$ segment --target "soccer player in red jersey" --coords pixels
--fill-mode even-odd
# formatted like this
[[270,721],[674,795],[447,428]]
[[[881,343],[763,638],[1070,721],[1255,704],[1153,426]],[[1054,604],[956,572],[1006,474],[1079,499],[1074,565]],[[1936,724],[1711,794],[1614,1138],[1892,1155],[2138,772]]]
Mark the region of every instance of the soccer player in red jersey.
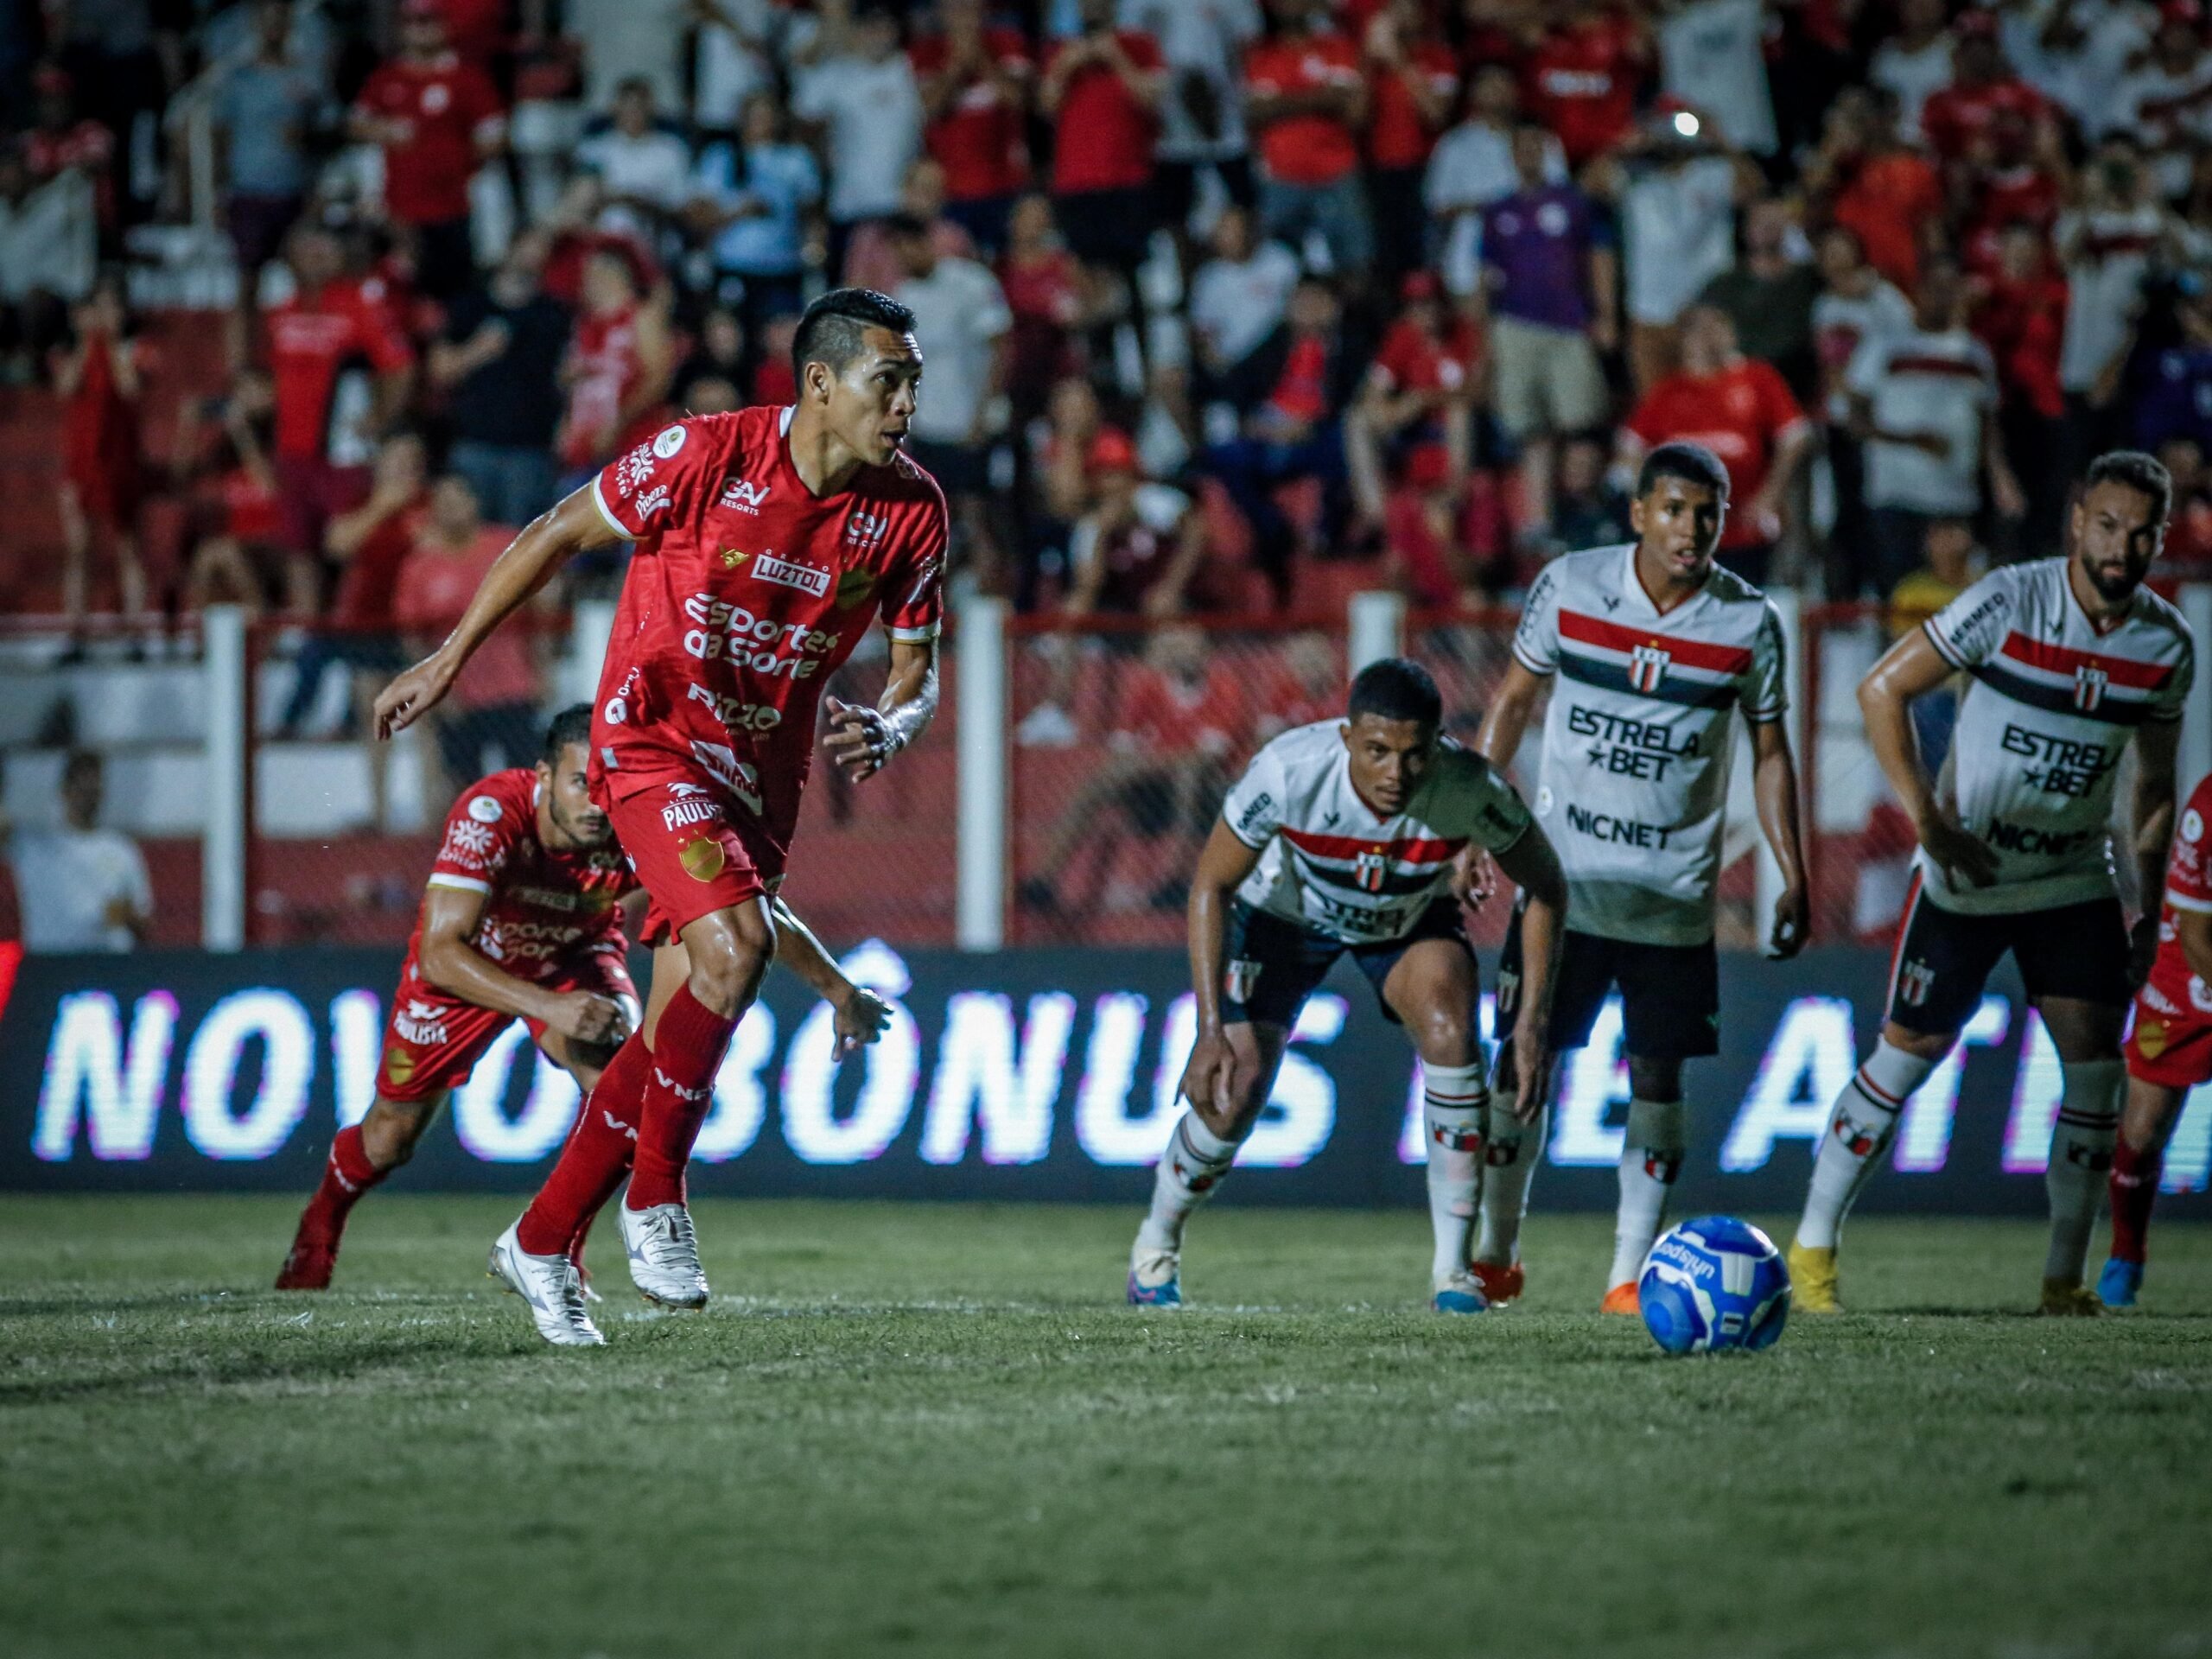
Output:
[[2145,1270],[2147,1229],[2161,1177],[2164,1153],[2190,1090],[2212,1081],[2212,859],[2208,856],[2207,823],[2212,820],[2212,777],[2198,783],[2179,819],[2166,870],[2156,952],[2148,976],[2135,997],[2132,1029],[2124,1048],[2127,1075],[2123,1112],[2108,1179],[2112,1232],[2110,1253],[2097,1285],[2097,1297],[2107,1307],[2134,1306]]
[[560,1345],[600,1343],[567,1250],[578,1223],[610,1189],[635,1134],[635,1165],[620,1219],[633,1281],[650,1299],[674,1306],[702,1306],[709,1294],[684,1196],[683,1172],[730,1037],[776,951],[780,913],[773,903],[796,824],[823,687],[880,609],[891,639],[888,685],[876,709],[829,701],[828,751],[855,782],[870,777],[919,734],[934,711],[947,512],[935,480],[902,454],[924,367],[907,308],[870,290],[834,289],[807,308],[793,343],[798,403],[682,420],[626,454],[524,531],[492,568],[460,624],[438,650],[390,684],[377,702],[379,732],[404,729],[444,696],[471,653],[569,556],[623,538],[636,542],[601,682],[591,734],[590,786],[650,896],[644,938],[657,951],[645,1020],[608,1065],[546,1186],[493,1249],[492,1270],[529,1303],[541,1336]]
[[377,1094],[362,1122],[338,1131],[318,1190],[303,1212],[276,1288],[316,1291],[328,1287],[347,1215],[361,1197],[407,1160],[447,1096],[466,1077],[513,1018],[526,1020],[534,1041],[588,1092],[637,1018],[637,998],[626,969],[620,900],[637,886],[615,845],[609,817],[587,794],[590,707],[578,704],[554,718],[537,766],[498,771],[464,791],[450,812],[395,996],[378,1069]]

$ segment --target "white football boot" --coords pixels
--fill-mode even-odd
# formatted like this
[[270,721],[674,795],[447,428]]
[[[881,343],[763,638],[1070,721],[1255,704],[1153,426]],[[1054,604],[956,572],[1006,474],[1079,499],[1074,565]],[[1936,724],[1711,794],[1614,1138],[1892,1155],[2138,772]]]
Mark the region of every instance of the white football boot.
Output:
[[618,1205],[621,1233],[633,1283],[646,1300],[673,1308],[696,1309],[705,1306],[710,1294],[698,1254],[696,1231],[684,1204],[667,1202],[640,1211]]
[[605,1338],[588,1315],[576,1268],[566,1253],[540,1255],[523,1251],[518,1239],[518,1224],[511,1224],[492,1247],[486,1271],[528,1304],[539,1335],[553,1345],[576,1346],[603,1344]]

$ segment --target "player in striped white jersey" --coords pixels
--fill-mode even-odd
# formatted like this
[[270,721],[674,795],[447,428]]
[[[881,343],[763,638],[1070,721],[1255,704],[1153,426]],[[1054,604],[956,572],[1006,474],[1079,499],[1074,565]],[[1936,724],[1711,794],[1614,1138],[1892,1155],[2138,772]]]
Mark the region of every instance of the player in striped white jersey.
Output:
[[[2039,1306],[2045,1314],[2095,1314],[2102,1305],[2082,1281],[2088,1238],[2112,1158],[2124,1071],[2120,1046],[2126,1007],[2156,948],[2158,902],[2175,817],[2178,725],[2193,676],[2193,639],[2177,611],[2141,584],[2161,547],[2172,492],[2167,471],[2148,454],[2119,451],[2094,462],[2070,517],[2072,554],[1993,570],[1886,652],[1858,688],[1870,747],[1920,834],[1915,878],[1894,957],[1885,1020],[1876,1049],[1841,1092],[1817,1151],[1806,1208],[1789,1254],[1796,1307],[1817,1313],[1838,1309],[1836,1248],[1842,1218],[1892,1138],[1904,1103],[1951,1049],[1998,961],[2009,950],[2059,1055],[2063,1083],[2045,1170],[2052,1224]],[[1970,676],[1942,778],[1929,778],[1913,739],[1907,705],[1961,671]],[[2120,760],[2134,743],[2133,846],[2142,908],[2132,944],[2118,893],[2108,829]]]
[[[1792,956],[1803,944],[1806,906],[1779,620],[1759,590],[1713,563],[1727,507],[1729,474],[1704,446],[1678,441],[1655,448],[1643,462],[1630,512],[1637,543],[1562,556],[1533,584],[1513,643],[1512,661],[1475,741],[1496,764],[1510,763],[1547,682],[1551,683],[1535,811],[1557,846],[1572,897],[1550,1026],[1554,1050],[1582,1047],[1610,991],[1619,988],[1632,1094],[1619,1170],[1616,1243],[1602,1311],[1636,1314],[1636,1286],[1688,1147],[1688,1110],[1681,1083],[1683,1061],[1717,1052],[1719,1014],[1715,894],[1738,709],[1749,724],[1758,817],[1784,879],[1770,932],[1770,955]],[[1519,1295],[1518,1227],[1543,1130],[1494,1117],[1475,1274],[1493,1302]],[[1499,1017],[1507,1017],[1522,987],[1510,934],[1498,972]]]
[[[1454,886],[1462,853],[1480,847],[1528,895],[1520,938],[1530,969],[1512,1046],[1523,1077],[1548,1072],[1544,1023],[1565,887],[1552,846],[1510,785],[1480,757],[1440,736],[1442,702],[1432,677],[1416,664],[1394,658],[1368,665],[1352,682],[1347,716],[1286,731],[1262,749],[1228,797],[1192,881],[1188,926],[1198,1032],[1180,1088],[1187,1104],[1157,1167],[1154,1200],[1132,1249],[1128,1299],[1138,1306],[1179,1306],[1181,1249],[1187,1217],[1226,1174],[1267,1101],[1300,1008],[1339,956],[1349,953],[1374,988],[1386,1018],[1406,1027],[1421,1062],[1433,1238],[1432,1306],[1441,1313],[1478,1313],[1487,1306],[1469,1268],[1488,1097],[1478,1029],[1478,973]],[[1535,1110],[1535,1092],[1525,1087],[1516,1109]]]

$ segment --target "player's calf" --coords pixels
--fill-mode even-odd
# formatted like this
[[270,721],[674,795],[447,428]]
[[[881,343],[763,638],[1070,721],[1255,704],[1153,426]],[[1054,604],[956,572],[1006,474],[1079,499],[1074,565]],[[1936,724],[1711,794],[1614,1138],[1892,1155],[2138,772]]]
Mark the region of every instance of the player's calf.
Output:
[[1620,1164],[1615,1252],[1609,1273],[1605,1312],[1621,1312],[1618,1293],[1625,1286],[1631,1294],[1646,1258],[1662,1228],[1669,1191],[1677,1179],[1687,1146],[1688,1108],[1682,1099],[1643,1099],[1640,1093],[1630,1103]]
[[346,1220],[354,1204],[409,1160],[435,1107],[391,1102],[378,1097],[361,1123],[340,1129],[334,1138],[320,1184],[303,1211],[274,1287],[280,1290],[323,1290],[330,1285]]
[[1460,1281],[1469,1280],[1470,1249],[1481,1187],[1484,1120],[1490,1105],[1480,1065],[1441,1065],[1423,1062],[1423,1106],[1427,1142],[1426,1179],[1433,1230],[1432,1303],[1441,1312],[1478,1312],[1486,1304],[1476,1289],[1471,1305]]
[[1187,1218],[1215,1191],[1233,1164],[1243,1137],[1232,1140],[1217,1134],[1193,1109],[1180,1118],[1155,1169],[1155,1186],[1152,1204],[1133,1244],[1128,1286],[1128,1301],[1138,1306],[1180,1306],[1179,1258]]

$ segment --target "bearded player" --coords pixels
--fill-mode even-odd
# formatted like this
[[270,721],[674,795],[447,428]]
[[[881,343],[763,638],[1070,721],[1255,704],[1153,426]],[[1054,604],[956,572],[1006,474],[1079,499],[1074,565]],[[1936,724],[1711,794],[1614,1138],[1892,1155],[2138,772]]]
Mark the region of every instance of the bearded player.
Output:
[[2133,1026],[2126,1048],[2126,1103],[2108,1178],[2112,1231],[2110,1252],[2095,1292],[2106,1307],[2133,1306],[2142,1286],[2147,1258],[2147,1230],[2163,1169],[2164,1154],[2190,1090],[2212,1081],[2212,859],[2208,859],[2207,823],[2212,817],[2212,775],[2199,782],[2181,814],[2165,875],[2156,955],[2148,977],[2134,1001]]
[[362,1121],[336,1134],[321,1184],[303,1213],[275,1287],[285,1291],[328,1288],[346,1220],[353,1205],[407,1160],[442,1104],[513,1020],[525,1020],[534,1042],[588,1093],[638,1018],[637,997],[626,969],[622,900],[634,887],[605,812],[590,802],[587,788],[590,708],[580,703],[552,720],[537,766],[494,772],[464,791],[448,816],[393,1001],[377,1076],[377,1093]]
[[[2009,950],[2059,1055],[2063,1085],[2045,1166],[2051,1226],[2039,1303],[2046,1315],[2095,1315],[2102,1305],[2082,1281],[2090,1233],[2113,1157],[2124,1069],[2120,1044],[2135,968],[2149,965],[2175,808],[2178,727],[2193,672],[2193,638],[2177,609],[2141,585],[2161,547],[2172,490],[2166,469],[2146,454],[2113,451],[2092,463],[2070,518],[2072,554],[1994,569],[1887,652],[1858,687],[1870,747],[1918,832],[1919,850],[1893,962],[1885,1019],[1877,1046],[1840,1095],[1818,1148],[1804,1212],[1788,1255],[1796,1307],[1810,1313],[1838,1310],[1837,1246],[1842,1219],[1895,1134],[1903,1106],[1955,1045],[1996,963]],[[2133,849],[2146,907],[2133,943],[2117,892],[2108,830],[2120,760],[2134,744]],[[1909,704],[1961,671],[1970,676],[1942,778],[1929,778],[1914,741]]]
[[903,453],[924,367],[907,308],[868,289],[823,294],[805,310],[793,342],[797,404],[685,419],[625,454],[523,531],[493,565],[450,638],[378,697],[379,731],[399,731],[436,703],[488,634],[577,553],[634,540],[591,728],[590,786],[649,896],[643,939],[656,953],[643,1026],[617,1050],[544,1188],[493,1247],[491,1270],[528,1303],[541,1336],[559,1345],[599,1343],[567,1246],[636,1145],[620,1224],[633,1281],[648,1299],[675,1307],[701,1307],[709,1294],[685,1198],[684,1170],[729,1039],[778,947],[772,895],[785,869],[824,684],[880,611],[890,637],[888,687],[874,709],[827,700],[830,756],[855,783],[871,776],[922,732],[934,710],[947,511],[937,484]]
[[1539,1103],[1535,1081],[1548,1074],[1548,975],[1567,893],[1553,848],[1510,785],[1481,758],[1441,735],[1441,699],[1428,672],[1407,659],[1385,659],[1363,668],[1351,685],[1346,716],[1295,728],[1265,745],[1230,792],[1200,857],[1188,906],[1188,936],[1198,1029],[1180,1088],[1187,1105],[1156,1168],[1154,1198],[1133,1246],[1127,1297],[1135,1306],[1179,1306],[1183,1236],[1191,1212],[1219,1185],[1265,1106],[1300,1008],[1338,957],[1349,954],[1374,988],[1386,1019],[1406,1027],[1421,1063],[1433,1249],[1431,1305],[1440,1313],[1480,1313],[1487,1305],[1468,1268],[1489,1101],[1477,1027],[1478,970],[1452,887],[1455,862],[1470,846],[1486,849],[1527,899],[1518,919],[1529,973],[1512,1045],[1524,1084],[1512,1109],[1525,1115]]
[[[1475,743],[1497,766],[1512,762],[1539,696],[1550,682],[1535,811],[1557,845],[1572,897],[1553,1005],[1550,1041],[1558,1051],[1584,1046],[1609,992],[1619,988],[1631,1096],[1619,1166],[1615,1249],[1601,1311],[1634,1315],[1642,1263],[1657,1236],[1689,1141],[1683,1064],[1719,1051],[1716,897],[1738,713],[1748,725],[1757,816],[1783,878],[1771,920],[1769,955],[1791,957],[1802,946],[1807,908],[1779,620],[1760,590],[1716,563],[1731,483],[1721,461],[1700,444],[1676,442],[1654,448],[1643,461],[1630,512],[1636,543],[1568,554],[1549,564],[1531,589],[1513,640],[1510,663]],[[1490,1142],[1475,1274],[1494,1302],[1516,1299],[1523,1287],[1517,1232],[1543,1130],[1512,1120]],[[1498,971],[1498,1015],[1508,1018],[1524,987],[1516,936],[1509,932]]]

